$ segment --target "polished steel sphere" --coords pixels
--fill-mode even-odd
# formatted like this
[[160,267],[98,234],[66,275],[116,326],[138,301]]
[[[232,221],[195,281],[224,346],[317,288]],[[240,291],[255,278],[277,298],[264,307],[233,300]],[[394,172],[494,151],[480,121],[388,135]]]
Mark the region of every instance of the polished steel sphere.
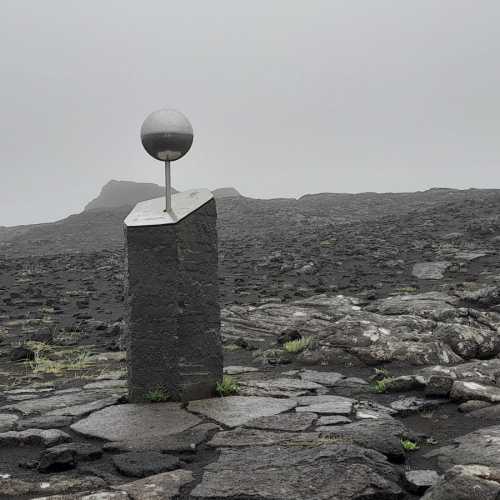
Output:
[[175,110],[169,109],[163,109],[151,113],[145,120],[141,128],[141,141],[146,151],[154,158],[163,161],[174,161],[185,155],[189,150],[193,141],[193,130],[191,125],[187,118],[181,113]]

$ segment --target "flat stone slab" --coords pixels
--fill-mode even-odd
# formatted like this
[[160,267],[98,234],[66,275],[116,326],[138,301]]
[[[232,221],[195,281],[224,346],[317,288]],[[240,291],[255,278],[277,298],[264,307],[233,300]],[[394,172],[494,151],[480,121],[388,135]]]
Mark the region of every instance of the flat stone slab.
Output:
[[112,406],[93,413],[88,417],[72,425],[71,429],[84,436],[98,438],[108,441],[125,441],[133,438],[138,440],[178,433],[195,426],[201,422],[199,418],[182,409],[178,403],[158,403],[141,405],[131,404]]
[[297,402],[298,406],[308,406],[326,403],[336,403],[342,401],[347,403],[349,402],[354,404],[356,402],[354,399],[342,396],[334,395],[320,395],[316,396],[303,396],[294,398]]
[[257,418],[246,423],[244,426],[249,428],[265,430],[274,430],[294,432],[306,431],[318,418],[316,414],[303,412],[305,413],[287,413]]
[[217,448],[228,447],[235,448],[237,447],[281,445],[301,445],[318,444],[322,442],[320,434],[315,432],[304,432],[300,433],[290,432],[278,432],[265,430],[242,428],[238,428],[227,431],[223,431],[216,434],[207,445]]
[[451,444],[431,451],[426,454],[424,458],[437,458],[439,465],[444,471],[456,465],[480,464],[497,468],[500,468],[500,425],[493,426],[486,427],[459,437],[455,438]]
[[325,500],[329,499],[350,500],[365,498],[383,498],[387,500],[397,500],[405,496],[397,484],[398,474],[394,467],[379,453],[355,446],[337,445],[329,445],[311,446],[307,443],[302,446],[265,446],[242,448],[221,448],[218,460],[206,466],[201,482],[191,492],[190,497],[199,500],[213,500],[227,498],[249,498],[264,500]]
[[294,408],[297,404],[294,400],[263,397],[253,397],[233,396],[231,397],[217,398],[194,401],[189,403],[188,410],[203,415],[224,425],[230,427],[234,427],[242,425],[256,418],[261,417],[274,415],[285,412]]
[[[336,416],[324,416],[319,419],[317,423],[318,425],[327,427],[328,426],[332,426],[339,425],[348,424],[352,422],[349,418],[342,416],[338,416],[334,415]],[[323,430],[320,426],[317,430],[321,431]]]
[[29,416],[39,414],[44,414],[53,410],[66,408],[72,406],[91,403],[97,400],[113,396],[120,397],[120,395],[110,391],[105,390],[101,391],[88,391],[78,390],[75,392],[63,393],[52,396],[33,399],[4,406],[2,410],[14,411],[20,413],[24,416]]
[[71,437],[66,433],[58,429],[49,429],[45,430],[41,429],[28,429],[21,431],[11,431],[0,433],[0,447],[23,446],[43,446],[48,447],[71,441]]
[[117,404],[121,397],[119,396],[113,396],[88,403],[79,405],[71,406],[66,407],[50,411],[45,414],[47,416],[60,416],[81,417],[93,412],[100,410],[109,406]]
[[444,273],[452,263],[448,261],[438,261],[436,262],[428,262],[418,263],[414,265],[412,271],[412,275],[420,279],[441,279],[444,277]]
[[172,209],[168,212],[164,211],[165,199],[162,197],[138,203],[126,218],[124,223],[127,227],[148,226],[175,224],[196,210],[209,201],[213,199],[213,193],[206,189],[194,189],[173,194],[171,201]]
[[404,480],[407,487],[411,492],[418,494],[423,494],[426,490],[434,485],[438,482],[440,478],[439,474],[435,471],[430,469],[424,470],[410,470],[405,472],[404,476]]
[[228,366],[223,369],[224,374],[231,375],[253,372],[257,372],[260,370],[257,368],[245,366],[240,366],[234,365],[232,366]]
[[210,432],[220,428],[217,424],[209,423],[201,424],[179,433],[167,435],[150,437],[142,439],[137,439],[133,438],[127,441],[111,442],[104,445],[104,450],[112,452],[145,451],[176,452],[192,452],[196,450],[197,446],[205,440]]
[[393,410],[396,410],[399,414],[403,416],[427,410],[431,410],[449,402],[447,400],[437,399],[423,399],[411,396],[409,397],[397,400],[391,403],[390,406]]
[[115,455],[112,459],[114,465],[119,472],[124,475],[130,477],[137,477],[141,478],[164,472],[173,470],[179,467],[179,459],[175,456],[154,451],[141,451],[137,452],[131,452]]
[[0,414],[0,432],[11,431],[9,430],[13,429],[16,423],[19,418],[18,416],[11,414]]
[[154,475],[148,477],[134,482],[113,487],[113,489],[126,492],[131,500],[170,500],[178,495],[182,486],[193,480],[192,472],[187,470],[176,470],[170,472]]
[[384,454],[392,461],[400,463],[404,461],[404,452],[401,445],[401,437],[411,437],[411,433],[402,423],[395,419],[390,417],[373,420],[366,420],[338,426],[329,426],[317,429],[323,437],[330,437],[346,443],[352,443],[367,448],[372,449]]
[[277,379],[263,380],[246,380],[240,384],[246,387],[262,389],[263,390],[270,393],[275,392],[280,392],[289,393],[292,395],[297,392],[302,392],[306,393],[320,391],[325,389],[323,386],[315,382],[290,378],[275,378]]
[[497,500],[500,493],[500,486],[498,479],[500,472],[498,468],[492,468],[482,465],[473,464],[469,465],[458,465],[453,467],[447,471],[443,478],[430,488],[421,499],[426,500]]
[[490,386],[479,384],[475,382],[461,381],[454,381],[450,394],[450,398],[457,401],[480,400],[496,403],[500,402],[500,388],[495,386]]
[[54,429],[69,426],[73,421],[73,417],[63,416],[47,416],[43,415],[45,416],[35,417],[18,421],[15,426],[18,431],[29,429]]
[[350,415],[353,410],[353,402],[351,401],[345,400],[345,398],[339,397],[339,399],[335,401],[326,402],[317,404],[313,404],[309,406],[304,406],[296,408],[296,412],[308,412],[315,413],[321,415]]
[[334,372],[323,372],[310,370],[306,370],[300,374],[301,379],[305,381],[315,382],[316,383],[327,386],[334,386],[341,380],[345,378],[342,374]]

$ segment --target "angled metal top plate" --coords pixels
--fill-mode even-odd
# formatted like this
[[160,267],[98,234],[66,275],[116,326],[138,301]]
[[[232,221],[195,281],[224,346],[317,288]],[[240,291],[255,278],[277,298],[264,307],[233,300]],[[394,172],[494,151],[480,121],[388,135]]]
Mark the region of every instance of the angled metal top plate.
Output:
[[212,192],[206,189],[199,189],[197,190],[190,190],[173,194],[172,199],[172,210],[168,212],[164,212],[165,206],[165,198],[163,197],[150,200],[138,203],[132,211],[126,218],[124,222],[127,227],[154,226],[160,225],[175,224],[202,206],[213,198]]

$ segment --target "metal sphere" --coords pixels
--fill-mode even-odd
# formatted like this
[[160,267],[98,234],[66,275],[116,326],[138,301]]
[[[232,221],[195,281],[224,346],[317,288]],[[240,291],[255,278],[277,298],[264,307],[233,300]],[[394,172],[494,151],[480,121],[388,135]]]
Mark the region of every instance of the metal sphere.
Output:
[[186,154],[189,150],[193,141],[193,130],[191,125],[187,118],[181,113],[175,110],[169,109],[163,109],[151,113],[145,120],[141,128],[141,140],[144,148],[153,158],[163,161],[173,161],[177,160]]

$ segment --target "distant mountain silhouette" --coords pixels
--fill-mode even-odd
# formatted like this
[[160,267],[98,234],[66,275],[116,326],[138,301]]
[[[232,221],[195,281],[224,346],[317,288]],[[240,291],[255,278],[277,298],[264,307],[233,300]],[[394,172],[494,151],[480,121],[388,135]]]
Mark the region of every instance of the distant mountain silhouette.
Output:
[[[128,181],[111,180],[101,188],[100,195],[85,206],[85,211],[97,209],[110,208],[126,206],[133,206],[142,201],[164,196],[165,188],[153,183],[143,183]],[[238,197],[242,195],[233,187],[224,187],[213,191],[215,198]],[[179,191],[173,189],[174,194]]]
[[[166,188],[153,183],[143,183],[128,181],[111,180],[106,184],[102,188],[99,196],[86,205],[84,211],[88,210],[126,206],[133,206],[139,202],[163,196]],[[177,192],[174,188],[172,192]]]
[[[307,231],[313,243],[309,243],[313,249],[331,233],[335,239],[350,227],[363,226],[359,234],[372,231],[373,227],[383,228],[396,226],[404,241],[423,240],[425,231],[431,231],[433,238],[450,233],[462,232],[465,245],[473,233],[484,234],[485,243],[476,243],[481,248],[495,247],[500,243],[488,240],[495,238],[500,230],[500,189],[434,189],[412,193],[322,193],[305,195],[300,198],[256,199],[235,195],[232,188],[215,189],[215,195],[228,194],[217,200],[218,230],[221,242],[233,242],[236,249],[245,244],[263,258],[270,253],[269,246],[284,252],[291,244],[294,253],[302,252],[302,243],[290,240]],[[0,227],[0,270],[2,258],[65,253],[75,253],[123,249],[123,221],[136,202],[164,195],[163,187],[152,184],[111,181],[103,189],[101,195],[87,206],[87,210],[55,222],[11,227]],[[121,190],[111,189],[122,184],[129,188]],[[241,263],[230,272],[238,272]],[[320,229],[326,234],[317,234]]]

